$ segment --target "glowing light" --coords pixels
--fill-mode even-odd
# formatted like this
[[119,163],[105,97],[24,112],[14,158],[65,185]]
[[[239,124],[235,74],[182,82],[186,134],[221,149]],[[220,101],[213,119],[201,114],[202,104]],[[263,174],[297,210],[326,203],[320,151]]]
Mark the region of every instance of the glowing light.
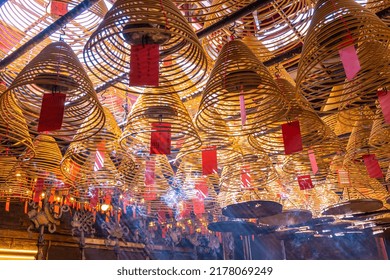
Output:
[[102,204],[101,206],[101,210],[103,211],[107,211],[109,209],[110,205],[106,204]]

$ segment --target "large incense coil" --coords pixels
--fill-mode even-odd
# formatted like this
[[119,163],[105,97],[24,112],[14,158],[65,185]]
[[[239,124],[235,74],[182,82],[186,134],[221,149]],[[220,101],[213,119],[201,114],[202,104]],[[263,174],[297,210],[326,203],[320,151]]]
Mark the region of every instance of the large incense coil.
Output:
[[321,213],[327,206],[336,204],[336,203],[340,202],[340,197],[334,190],[332,184],[328,184],[327,182],[321,184],[317,184],[312,190],[307,191],[309,195],[309,202],[310,208],[315,216],[320,216]]
[[63,177],[60,168],[60,164],[62,159],[62,155],[61,151],[54,138],[48,135],[41,134],[35,137],[33,142],[35,149],[35,157],[28,161],[21,163],[21,168],[25,170],[28,177],[33,178],[48,178],[52,179],[57,183],[62,183]]
[[[160,68],[160,75],[159,88],[172,90],[172,86],[182,86],[183,91],[193,90],[195,85],[203,80],[207,66],[206,57],[195,33],[178,8],[169,0],[158,0],[130,2],[125,0],[115,1],[111,9],[107,12],[103,20],[97,29],[90,37],[84,48],[84,58],[92,73],[104,82],[109,82],[115,86],[115,80],[128,86],[129,82],[128,74],[130,69],[130,45],[145,44],[158,44],[160,48],[160,60],[162,64]],[[140,89],[130,88],[130,92],[140,93]]]
[[19,109],[14,103],[10,103],[7,105],[8,109],[8,113],[12,114],[13,118],[9,119],[5,122],[2,117],[4,115],[0,113],[0,155],[5,156],[12,156],[19,157],[23,160],[27,160],[33,157],[35,153],[34,148],[31,137],[28,131],[26,121]]
[[[70,46],[63,42],[54,42],[43,49],[18,75],[14,80],[6,92],[2,96],[0,106],[3,113],[2,117],[6,122],[10,122],[14,119],[18,120],[25,117],[29,132],[33,135],[37,134],[37,126],[40,113],[43,94],[58,92],[66,94],[65,106],[61,130],[51,131],[46,134],[55,137],[57,141],[70,142],[77,133],[78,130],[81,126],[89,128],[84,130],[82,135],[78,135],[77,140],[79,141],[89,138],[98,132],[104,124],[105,120],[102,108],[98,100],[92,84],[78,59]],[[11,108],[18,107],[20,111],[11,110]],[[21,110],[23,116],[19,115]]]
[[277,78],[275,80],[278,86],[290,101],[290,109],[286,117],[286,120],[273,123],[268,130],[264,129],[258,133],[250,135],[248,139],[250,144],[255,148],[266,151],[269,155],[284,154],[283,134],[281,128],[282,124],[289,121],[299,120],[303,148],[307,148],[320,143],[328,136],[328,131],[326,126],[318,116],[299,96],[295,96],[295,87],[285,79]]
[[155,93],[163,91],[161,89],[150,89],[138,98],[127,119],[126,125],[121,137],[120,143],[124,150],[134,154],[144,156],[149,155],[150,151],[151,132],[154,131],[152,127],[153,123],[170,123],[171,147],[171,153],[176,155],[179,151],[186,152],[198,149],[201,145],[200,138],[184,105],[181,101],[179,96],[173,93],[168,95],[164,94],[148,94],[150,91]]
[[[297,1],[279,0],[268,3],[262,6],[253,12],[245,16],[231,24],[217,31],[203,39],[203,44],[206,51],[211,59],[215,60],[222,46],[229,41],[231,36],[241,38],[248,36],[256,36],[269,51],[276,55],[286,52],[303,43],[303,40],[312,15],[312,0]],[[205,28],[218,21],[223,17],[230,14],[233,10],[225,10],[216,5],[215,7],[211,7],[209,11],[215,11],[214,13],[210,13],[204,26]],[[253,1],[244,1],[240,3],[236,3],[236,9],[242,8]],[[217,1],[225,7],[226,0]],[[285,34],[281,38],[279,34]]]
[[[334,108],[323,113],[333,113],[338,110],[341,104],[348,104],[348,110],[363,104],[374,105],[377,98],[376,91],[389,83],[388,79],[389,65],[388,46],[390,39],[390,32],[387,26],[373,13],[363,8],[352,0],[342,1],[335,0],[329,1],[321,0],[317,3],[312,21],[307,34],[297,74],[297,84],[307,99],[313,106],[315,110],[321,111],[326,103]],[[351,45],[355,44],[361,67],[356,77],[351,81],[347,81],[345,73],[339,55],[339,47],[341,43],[343,47]],[[335,101],[331,104],[327,101],[332,88],[338,85],[342,87],[332,93]],[[344,41],[350,36],[353,41]]]
[[[197,126],[207,132],[213,124],[210,120],[217,114],[224,120],[230,129],[232,135],[239,136],[245,135],[256,132],[255,126],[260,122],[265,127],[285,116],[288,110],[288,105],[284,95],[276,85],[268,71],[245,44],[238,40],[233,40],[224,45],[211,73],[203,94],[202,100],[199,106],[199,114],[196,120]],[[243,126],[240,111],[240,98],[243,98],[245,103],[246,121]],[[224,131],[224,126],[219,127],[213,127],[213,131]]]
[[[28,0],[17,0],[13,1],[8,1],[1,7],[0,14],[0,23],[7,27],[2,34],[3,44],[8,47],[0,50],[0,57],[3,58],[9,52],[17,49],[27,42],[31,40],[43,30],[47,28],[56,21],[59,17],[51,13],[50,7],[48,1]],[[42,49],[42,45],[45,46],[53,41],[58,41],[62,39],[66,42],[71,45],[76,54],[81,53],[87,39],[100,22],[107,9],[104,1],[101,1],[89,9],[77,16],[77,18],[67,22],[66,26],[50,35],[50,37],[43,41],[42,44],[36,45],[33,50],[17,60],[17,63],[12,63],[9,68],[15,69],[19,72],[25,64],[31,60],[31,55],[33,56]],[[76,5],[82,2],[81,0],[69,0],[64,2],[68,2],[68,11],[72,10]],[[17,24],[14,23],[17,18]]]
[[[164,196],[169,190],[172,183],[174,177],[174,173],[170,165],[166,156],[162,155],[155,155],[150,157],[148,161],[142,160],[135,162],[138,167],[133,180],[129,185],[126,192],[132,197],[136,200],[141,201],[149,205],[154,205],[153,209],[158,209],[158,206],[164,205],[166,204]],[[153,177],[153,185],[146,185],[146,178],[149,167],[154,168]],[[154,167],[149,166],[154,164]]]
[[[369,144],[374,147],[385,152],[390,153],[390,124],[386,123],[382,114],[382,118],[379,118],[373,121],[371,132],[369,138]],[[379,107],[377,110],[381,110]],[[378,115],[380,114],[379,112]]]

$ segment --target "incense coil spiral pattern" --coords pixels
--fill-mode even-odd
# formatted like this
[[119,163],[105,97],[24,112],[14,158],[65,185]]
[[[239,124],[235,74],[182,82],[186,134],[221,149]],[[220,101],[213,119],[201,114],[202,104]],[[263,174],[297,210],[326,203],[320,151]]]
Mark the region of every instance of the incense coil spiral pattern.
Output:
[[[141,0],[129,2],[124,0],[115,1],[113,6],[107,13],[98,28],[89,38],[84,49],[84,59],[87,66],[95,76],[104,82],[112,84],[121,83],[129,86],[130,56],[130,45],[143,44],[158,44],[160,51],[160,75],[159,88],[170,89],[177,87],[182,92],[192,92],[198,83],[202,82],[207,66],[207,61],[203,50],[194,31],[176,6],[169,0],[157,0],[147,1]],[[142,89],[130,87],[129,91],[137,94],[142,93]]]
[[[105,120],[103,110],[98,100],[92,84],[78,59],[70,46],[63,42],[54,42],[48,46],[37,56],[19,73],[5,93],[1,96],[0,103],[4,121],[12,123],[14,119],[19,120],[25,117],[29,132],[33,135],[37,135],[37,127],[40,114],[42,99],[44,94],[60,92],[66,94],[62,126],[60,130],[52,131],[48,132],[47,135],[56,137],[56,141],[68,143],[72,141],[80,127],[84,128],[83,135],[78,135],[77,140],[79,141],[89,138],[98,132],[104,124]],[[16,107],[21,110],[16,111],[11,109]]]
[[[179,94],[164,94],[164,91],[161,88],[157,89],[149,89],[142,95],[138,98],[127,118],[126,126],[121,136],[120,144],[124,150],[136,156],[149,156],[150,150],[151,134],[154,130],[151,124],[158,123],[169,123],[171,128],[162,130],[170,133],[171,141],[171,153],[176,155],[179,151],[186,152],[198,149],[201,145],[201,140],[184,105],[180,99]],[[148,94],[150,92],[153,94]],[[156,93],[161,92],[161,94]]]
[[[265,127],[285,116],[288,110],[288,103],[284,95],[277,86],[273,80],[270,73],[245,44],[238,40],[234,40],[226,44],[223,48],[215,64],[205,88],[199,108],[199,113],[196,119],[196,126],[207,132],[214,123],[211,121],[215,115],[219,115],[225,121],[233,136],[240,136],[255,133],[258,129],[257,124],[261,123]],[[224,126],[213,127],[214,131],[224,131]],[[243,125],[242,118],[243,110],[245,110],[246,120]]]
[[[319,0],[316,5],[312,22],[308,30],[298,68],[297,79],[297,85],[302,91],[307,100],[311,103],[315,110],[328,114],[344,109],[359,108],[361,104],[374,105],[376,98],[376,90],[389,85],[389,61],[388,48],[390,41],[390,32],[387,26],[374,14],[353,1],[345,1],[333,0],[329,1]],[[360,63],[360,70],[352,80],[348,81],[339,54],[339,50],[353,46],[356,50]],[[326,111],[321,109],[326,105],[333,105],[332,109]],[[331,88],[335,86],[341,86],[336,90]],[[332,101],[328,100],[332,91]]]

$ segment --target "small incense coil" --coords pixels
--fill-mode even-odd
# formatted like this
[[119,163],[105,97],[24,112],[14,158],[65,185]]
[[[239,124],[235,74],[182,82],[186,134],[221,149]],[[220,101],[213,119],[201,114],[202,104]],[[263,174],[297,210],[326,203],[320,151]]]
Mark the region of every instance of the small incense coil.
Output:
[[[379,118],[373,121],[371,132],[369,138],[369,145],[370,145],[380,150],[389,154],[390,154],[390,124],[386,123],[382,114],[382,118]],[[379,106],[377,110],[381,110]],[[378,115],[380,115],[380,112],[377,112]]]
[[[54,42],[45,47],[36,57],[29,62],[23,70],[19,73],[5,93],[1,96],[0,103],[4,121],[11,123],[19,120],[22,125],[26,124],[20,121],[25,116],[29,132],[33,135],[38,135],[37,128],[41,108],[42,98],[44,94],[59,92],[66,94],[62,127],[58,130],[47,132],[47,135],[55,137],[57,142],[69,143],[74,137],[81,126],[90,128],[84,131],[82,135],[77,136],[78,141],[89,138],[98,132],[104,124],[105,120],[102,108],[98,100],[92,84],[77,57],[69,45],[63,42]],[[15,107],[21,109],[16,112]]]
[[[257,124],[261,122],[265,128],[286,115],[288,110],[288,104],[284,95],[277,86],[273,80],[271,75],[265,67],[245,44],[238,40],[233,40],[224,45],[211,73],[203,94],[202,100],[199,106],[199,113],[196,119],[197,128],[198,127],[207,133],[211,126],[213,131],[224,131],[225,126],[215,127],[212,121],[215,115],[219,115],[230,129],[232,135],[237,136],[242,136],[257,132]],[[242,118],[242,106],[244,103],[246,119],[244,125]]]
[[[179,87],[182,92],[194,91],[197,84],[203,80],[207,67],[206,57],[195,33],[178,8],[169,0],[161,0],[129,2],[125,0],[115,1],[112,7],[106,14],[100,25],[89,38],[84,49],[84,59],[93,74],[98,78],[115,86],[116,82],[122,83],[128,86],[129,82],[128,74],[130,69],[130,45],[147,44],[158,44],[160,52],[160,76],[164,79],[160,79],[158,87],[166,90],[172,90],[172,86]],[[136,94],[142,93],[141,89],[131,87],[129,91]],[[195,67],[186,67],[191,64]]]
[[[316,3],[313,19],[307,33],[297,73],[297,85],[316,111],[320,111],[327,114],[335,113],[340,109],[350,109],[364,105],[370,106],[374,105],[377,98],[376,94],[377,90],[389,84],[388,74],[390,70],[389,65],[388,45],[390,41],[390,29],[373,13],[351,0],[333,0],[329,1],[321,0]],[[351,81],[346,80],[346,75],[339,54],[339,49],[354,45],[360,62],[361,69]],[[336,90],[333,90],[333,104],[328,103],[329,94],[334,86],[342,86]],[[326,105],[332,105],[332,110],[323,111],[322,107]]]
[[150,91],[155,92],[161,92],[161,89],[148,89],[148,91],[139,97],[132,110],[128,116],[125,128],[120,139],[120,145],[126,151],[135,155],[147,156],[150,152],[150,146],[152,127],[153,123],[170,123],[171,149],[171,153],[176,155],[179,151],[188,152],[198,149],[201,145],[200,138],[184,105],[181,101],[178,95],[173,93],[169,95],[163,94],[158,95],[154,94],[146,94]]

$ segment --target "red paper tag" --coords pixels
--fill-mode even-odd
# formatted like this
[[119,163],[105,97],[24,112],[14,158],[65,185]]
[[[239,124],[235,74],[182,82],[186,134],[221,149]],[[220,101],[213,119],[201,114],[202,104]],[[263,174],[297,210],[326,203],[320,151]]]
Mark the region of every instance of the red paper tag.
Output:
[[363,155],[364,164],[365,164],[367,171],[371,179],[372,178],[383,178],[383,174],[378,161],[375,157],[375,154],[366,154],[368,155]]
[[217,154],[216,147],[214,146],[210,147],[208,147],[202,150],[202,174],[205,175],[209,175],[217,173],[218,168],[217,163]]
[[10,208],[10,198],[8,198],[6,199],[5,210],[7,212],[9,212]]
[[318,166],[317,164],[315,155],[313,150],[309,150],[308,152],[311,165],[313,174],[315,175],[318,171]]
[[55,204],[54,207],[54,213],[59,214],[60,213],[60,209],[59,204]]
[[92,207],[96,207],[98,202],[98,189],[94,189],[91,191],[90,206]]
[[378,97],[382,112],[386,123],[390,124],[390,92],[386,90],[385,90],[378,91]]
[[243,127],[245,125],[247,116],[246,115],[245,98],[243,94],[241,94],[239,98],[240,102],[240,107],[241,121]]
[[242,166],[241,169],[241,182],[244,188],[250,188],[252,182],[250,172],[250,167],[249,165],[247,166]]
[[153,160],[148,160],[147,162],[146,160],[145,173],[144,179],[145,185],[153,185],[155,182],[155,161]]
[[197,193],[199,197],[203,199],[207,197],[208,195],[208,186],[206,181],[203,181],[199,182],[195,184],[195,188],[198,192]]
[[288,123],[282,124],[282,131],[283,141],[284,145],[285,155],[288,155],[293,153],[298,152],[303,150],[301,134],[299,120]]
[[156,188],[154,184],[150,184],[145,186],[145,191],[143,195],[145,201],[150,201],[155,200],[157,199]]
[[160,122],[156,123],[152,123],[151,141],[150,146],[150,154],[170,154],[171,152],[171,124],[169,123],[165,123]]
[[311,180],[311,179],[310,175],[303,175],[301,176],[297,176],[298,182],[300,189],[301,190],[305,190],[314,188],[314,186]]
[[40,197],[42,193],[44,185],[44,179],[42,178],[38,178],[35,186],[34,193],[33,201],[35,202],[39,202],[41,199],[41,197]]
[[159,86],[159,44],[146,44],[144,45],[131,45],[130,70],[130,81],[129,86]]
[[66,96],[66,94],[58,93],[51,93],[43,95],[42,103],[39,120],[38,127],[38,132],[48,131],[52,131],[61,129],[63,119],[64,111],[64,107]]
[[204,200],[202,199],[194,199],[192,200],[193,204],[193,210],[195,215],[200,215],[205,213]]
[[[350,38],[345,42],[339,45],[339,53],[341,61],[342,62],[345,73],[348,80],[349,81],[356,77],[357,73],[359,72],[361,68],[357,52],[353,43],[353,40],[354,39]],[[347,44],[351,44],[347,46],[346,47]]]
[[162,210],[159,210],[158,213],[158,222],[161,223],[165,223],[166,221],[166,212]]
[[70,167],[69,172],[70,176],[69,174],[71,180],[75,180],[78,173],[79,173],[80,169],[80,165],[78,163],[74,162],[72,162]]
[[52,1],[51,6],[50,14],[51,13],[53,15],[61,16],[65,15],[68,11],[68,4],[63,2],[57,1]]
[[94,171],[97,171],[104,167],[105,155],[105,141],[101,141],[97,146],[97,148],[95,156]]
[[104,198],[104,204],[110,205],[111,204],[111,200],[112,200],[111,194],[107,193]]

